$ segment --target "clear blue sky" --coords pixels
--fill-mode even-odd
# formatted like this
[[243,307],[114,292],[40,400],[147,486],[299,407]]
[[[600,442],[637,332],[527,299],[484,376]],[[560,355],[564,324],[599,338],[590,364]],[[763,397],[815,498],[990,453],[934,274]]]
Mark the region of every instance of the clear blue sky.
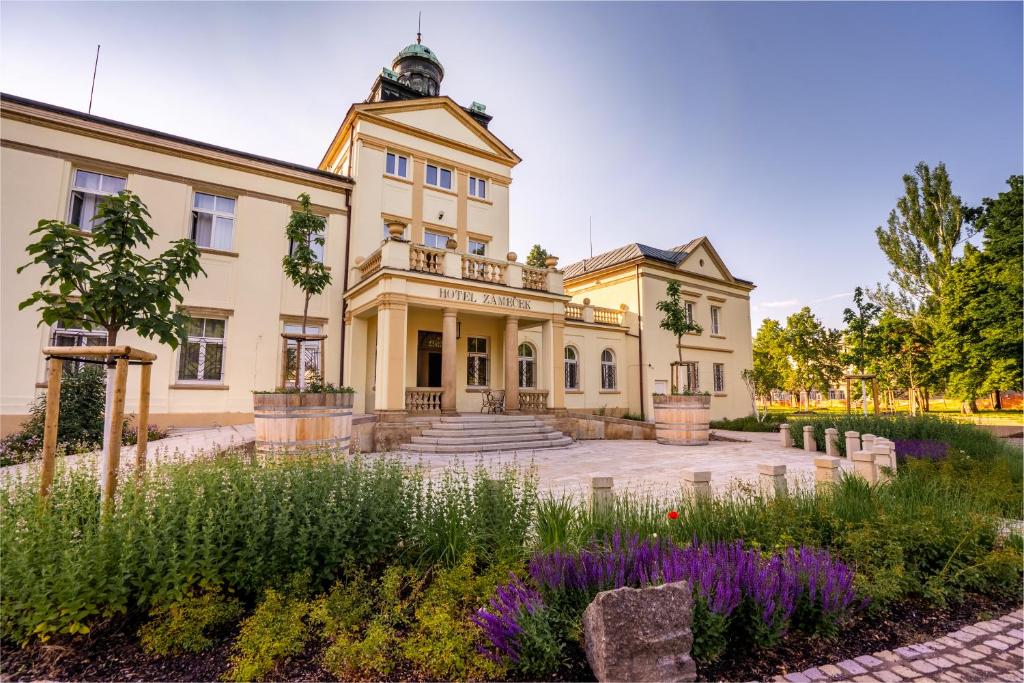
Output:
[[706,233],[737,276],[756,281],[752,313],[754,325],[808,303],[830,325],[838,325],[852,289],[884,279],[887,267],[872,235],[901,194],[901,176],[919,161],[947,163],[957,192],[971,205],[1002,190],[1007,176],[1022,171],[1022,3],[982,3],[404,4],[2,3],[1,87],[6,92],[85,110],[96,43],[103,43],[93,113],[230,147],[315,166],[350,104],[365,98],[375,76],[415,34],[417,10],[422,9],[424,42],[437,52],[447,71],[441,90],[461,103],[484,102],[493,116],[492,130],[523,157],[512,187],[511,247],[523,255],[537,241],[568,262],[588,255],[587,224],[592,215],[594,254],[635,240],[666,248]]

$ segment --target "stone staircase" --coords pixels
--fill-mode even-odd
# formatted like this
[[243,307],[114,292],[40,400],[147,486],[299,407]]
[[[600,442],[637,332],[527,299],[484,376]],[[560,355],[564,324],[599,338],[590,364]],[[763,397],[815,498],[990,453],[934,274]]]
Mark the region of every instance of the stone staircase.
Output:
[[462,415],[458,416],[444,416],[434,420],[430,428],[424,430],[421,436],[412,437],[412,443],[401,445],[400,450],[416,453],[450,453],[457,454],[508,451],[519,451],[568,447],[573,443],[571,438],[558,431],[538,417],[530,415]]

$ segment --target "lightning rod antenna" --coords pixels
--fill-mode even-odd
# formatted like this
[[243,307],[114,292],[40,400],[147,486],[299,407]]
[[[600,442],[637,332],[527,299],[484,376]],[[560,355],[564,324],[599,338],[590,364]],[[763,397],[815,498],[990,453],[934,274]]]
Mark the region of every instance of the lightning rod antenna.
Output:
[[92,77],[92,81],[90,91],[89,101],[88,108],[88,113],[91,114],[91,110],[93,101],[93,97],[96,77],[98,65],[98,59],[101,46],[98,43],[94,64],[94,69]]

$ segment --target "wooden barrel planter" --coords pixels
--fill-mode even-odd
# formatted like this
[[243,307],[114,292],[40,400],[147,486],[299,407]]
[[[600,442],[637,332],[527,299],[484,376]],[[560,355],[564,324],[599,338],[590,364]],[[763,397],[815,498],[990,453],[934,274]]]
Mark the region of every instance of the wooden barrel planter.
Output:
[[256,437],[256,448],[261,451],[297,451],[323,449],[339,450],[348,453],[350,447],[353,397],[353,393],[254,393],[254,417]]
[[675,395],[655,394],[653,398],[654,406],[656,439],[658,443],[674,445],[707,445],[709,441],[710,395]]

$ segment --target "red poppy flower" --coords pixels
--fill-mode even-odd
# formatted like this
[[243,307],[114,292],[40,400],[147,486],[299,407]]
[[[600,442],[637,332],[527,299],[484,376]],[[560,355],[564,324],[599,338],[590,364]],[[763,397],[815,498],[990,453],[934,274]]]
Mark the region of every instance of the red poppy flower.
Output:
[[679,515],[679,513],[678,512],[673,510],[668,513],[668,517],[670,520],[674,520],[678,519]]

